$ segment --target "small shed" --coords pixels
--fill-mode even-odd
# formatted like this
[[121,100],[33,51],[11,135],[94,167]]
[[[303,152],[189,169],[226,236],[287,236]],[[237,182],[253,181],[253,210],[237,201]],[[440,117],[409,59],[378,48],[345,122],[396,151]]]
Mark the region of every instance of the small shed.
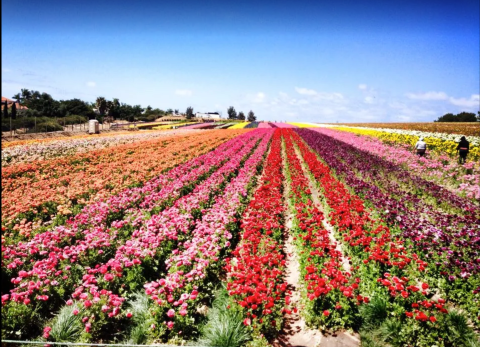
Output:
[[89,120],[89,124],[88,133],[91,134],[99,134],[100,130],[99,124],[98,120]]

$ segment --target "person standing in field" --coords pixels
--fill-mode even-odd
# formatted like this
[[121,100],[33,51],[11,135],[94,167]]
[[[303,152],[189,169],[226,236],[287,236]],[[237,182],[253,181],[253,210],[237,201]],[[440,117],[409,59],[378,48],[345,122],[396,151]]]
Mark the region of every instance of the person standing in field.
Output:
[[464,164],[466,162],[466,158],[469,151],[469,144],[468,140],[466,140],[465,136],[462,136],[460,141],[457,147],[457,153],[459,153],[459,162],[460,164]]
[[418,156],[423,157],[425,154],[427,148],[427,144],[424,141],[423,137],[420,137],[415,146],[416,152]]

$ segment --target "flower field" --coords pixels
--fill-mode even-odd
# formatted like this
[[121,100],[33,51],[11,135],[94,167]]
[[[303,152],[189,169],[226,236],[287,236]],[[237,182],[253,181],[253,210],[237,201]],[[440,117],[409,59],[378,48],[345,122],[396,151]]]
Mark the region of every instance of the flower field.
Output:
[[[383,129],[378,129],[359,127],[351,127],[341,126],[339,127],[333,127],[333,129],[350,132],[355,134],[371,136],[371,137],[378,138],[387,143],[404,145],[408,148],[413,148],[420,137],[424,137],[428,150],[452,156],[456,156],[456,149],[462,135],[447,133],[427,132],[415,130]],[[469,155],[473,160],[480,160],[480,135],[474,136],[465,136],[470,143],[470,150]]]
[[[290,323],[286,316],[296,311],[309,327],[325,334],[344,332],[356,336],[362,346],[478,346],[480,326],[480,199],[478,162],[470,160],[462,167],[445,154],[419,158],[400,144],[371,134],[373,130],[315,127],[307,123],[244,122],[258,128],[211,129],[125,134],[90,140],[84,138],[40,143],[25,143],[2,149],[2,338],[54,342],[131,343],[194,343],[217,346],[208,336],[243,334],[242,344],[252,347],[272,345]],[[293,258],[297,260],[299,283],[295,288],[286,275]]]
[[377,128],[381,129],[385,128],[412,131],[416,131],[440,133],[455,134],[467,136],[480,136],[480,125],[474,122],[430,122],[428,123],[354,123],[348,124],[348,126]]

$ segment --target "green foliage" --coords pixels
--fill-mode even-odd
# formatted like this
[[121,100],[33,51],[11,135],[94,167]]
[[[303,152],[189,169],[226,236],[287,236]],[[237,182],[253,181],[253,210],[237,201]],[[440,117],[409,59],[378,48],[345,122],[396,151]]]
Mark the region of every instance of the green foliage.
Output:
[[16,119],[17,112],[16,109],[16,105],[15,101],[12,105],[11,114],[12,119]]
[[202,330],[202,337],[199,342],[199,344],[203,345],[223,347],[240,347],[252,338],[249,328],[243,324],[244,315],[242,313],[236,306],[232,304],[227,292],[224,288],[223,288],[216,292],[216,298],[213,303],[213,307],[208,311],[208,321]]
[[[55,317],[50,325],[51,329],[50,334],[49,341],[60,342],[72,342],[77,341],[80,337],[83,331],[84,327],[82,323],[82,318],[81,309],[76,305],[66,305],[61,308],[57,316]],[[76,309],[81,312],[75,316],[72,312]]]
[[388,316],[387,302],[379,296],[374,296],[368,305],[363,305],[360,309],[360,313],[365,327],[372,328],[378,327]]
[[18,340],[32,336],[38,335],[41,331],[38,312],[32,305],[25,305],[22,303],[18,303],[10,301],[2,306],[1,313],[2,320],[1,329],[1,333],[2,339],[14,339]]
[[151,301],[147,295],[143,292],[137,292],[133,294],[132,299],[129,303],[129,310],[132,314],[131,321],[131,329],[129,333],[129,337],[126,343],[133,344],[146,344],[150,336],[150,325],[152,324],[153,320],[149,310],[149,306]]
[[228,115],[228,119],[237,119],[237,114],[234,107],[232,106],[230,106],[227,110]]
[[256,117],[253,111],[251,110],[248,112],[248,116],[247,120],[251,122],[256,121]]
[[2,122],[4,118],[5,120],[9,118],[8,109],[8,103],[6,100],[4,105],[2,102],[3,110],[3,114],[2,112],[3,117]]
[[193,113],[193,108],[191,107],[187,107],[186,112],[186,118],[189,119],[193,118],[194,114]]

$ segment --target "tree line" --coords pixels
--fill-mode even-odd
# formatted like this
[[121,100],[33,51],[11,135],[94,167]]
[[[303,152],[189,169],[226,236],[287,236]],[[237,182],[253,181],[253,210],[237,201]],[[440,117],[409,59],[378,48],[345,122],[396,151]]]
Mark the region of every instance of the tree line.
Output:
[[480,110],[476,116],[475,113],[463,112],[459,113],[455,115],[452,113],[448,113],[440,117],[436,120],[433,122],[475,122],[480,121]]
[[[25,129],[29,131],[54,131],[63,130],[63,126],[74,124],[82,124],[92,119],[97,119],[101,124],[105,121],[112,122],[116,120],[137,121],[153,121],[160,117],[168,115],[180,115],[179,110],[169,108],[165,110],[149,106],[145,108],[140,105],[130,105],[122,102],[117,98],[109,100],[101,96],[97,97],[95,102],[86,102],[77,98],[65,100],[56,100],[50,94],[24,88],[12,97],[15,101],[11,106],[4,102],[2,114],[2,131]],[[245,121],[246,117],[243,112],[237,113],[232,105],[228,110],[228,119]],[[188,120],[194,117],[193,107],[188,107],[184,114]],[[248,121],[256,121],[255,113],[250,110],[247,117]],[[26,107],[17,108],[17,105]]]
[[[238,114],[233,106],[231,106],[227,109],[228,119],[236,120],[240,120],[245,121],[246,119],[244,112],[240,111]],[[248,113],[247,120],[251,122],[256,121],[256,116],[255,116],[253,111],[251,109]]]

